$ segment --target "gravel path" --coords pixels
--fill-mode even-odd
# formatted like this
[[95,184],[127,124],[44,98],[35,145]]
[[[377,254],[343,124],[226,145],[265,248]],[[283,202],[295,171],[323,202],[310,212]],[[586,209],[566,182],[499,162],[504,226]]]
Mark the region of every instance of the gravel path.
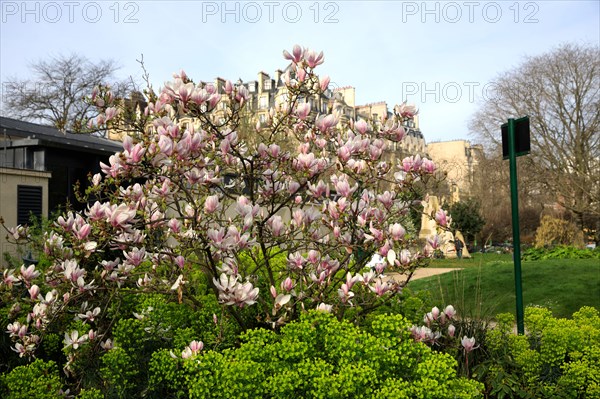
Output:
[[[417,269],[413,275],[411,280],[413,280],[451,272],[457,270],[462,270],[462,268],[420,268],[422,269]],[[388,276],[391,278],[404,280],[406,276],[395,273],[390,273]]]

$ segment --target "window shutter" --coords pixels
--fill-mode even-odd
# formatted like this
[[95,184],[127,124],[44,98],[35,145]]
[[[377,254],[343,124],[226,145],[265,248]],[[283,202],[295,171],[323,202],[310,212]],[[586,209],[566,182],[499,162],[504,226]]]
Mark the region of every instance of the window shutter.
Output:
[[29,224],[30,220],[30,214],[32,214],[39,218],[42,216],[42,186],[32,186],[18,185],[17,210],[17,223],[21,225]]

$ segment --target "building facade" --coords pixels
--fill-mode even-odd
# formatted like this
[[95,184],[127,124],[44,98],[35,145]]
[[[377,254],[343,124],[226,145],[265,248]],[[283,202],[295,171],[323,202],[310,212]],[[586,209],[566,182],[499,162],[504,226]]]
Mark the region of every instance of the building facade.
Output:
[[[108,162],[109,156],[123,149],[120,144],[110,140],[85,134],[62,133],[53,127],[26,122],[0,116],[0,214],[7,227],[28,224],[32,214],[38,217],[47,217],[53,212],[63,208],[69,203],[74,209],[82,209],[86,206],[77,201],[74,185],[79,181],[84,189],[88,181],[88,175],[100,172],[99,162]],[[14,253],[16,248],[8,243],[4,232],[0,232],[0,248],[2,252]]]
[[474,145],[466,140],[453,140],[449,141],[432,142],[427,144],[427,153],[441,171],[445,172],[449,191],[449,198],[445,198],[450,202],[457,202],[469,198],[472,194],[473,185],[475,180],[477,167],[483,156],[483,147],[480,145]]

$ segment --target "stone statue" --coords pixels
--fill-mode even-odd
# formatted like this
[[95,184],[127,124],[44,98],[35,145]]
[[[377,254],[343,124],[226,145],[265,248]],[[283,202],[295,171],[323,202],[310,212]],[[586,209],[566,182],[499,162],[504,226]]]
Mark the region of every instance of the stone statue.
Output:
[[[424,205],[421,223],[421,228],[419,234],[419,238],[424,240],[435,235],[437,232],[437,224],[434,218],[434,216],[441,207],[438,198],[435,196],[429,196],[428,200]],[[470,254],[466,248],[466,244],[463,235],[457,231],[456,236],[449,231],[444,231],[439,235],[443,242],[440,248],[445,258],[456,258],[456,253],[454,245],[454,239],[460,239],[463,243],[463,257],[470,258]]]

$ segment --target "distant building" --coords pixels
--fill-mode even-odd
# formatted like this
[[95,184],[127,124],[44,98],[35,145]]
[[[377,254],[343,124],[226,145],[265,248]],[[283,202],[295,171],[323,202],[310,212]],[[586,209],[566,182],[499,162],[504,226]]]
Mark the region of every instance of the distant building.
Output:
[[[238,133],[246,140],[252,141],[256,127],[266,126],[269,120],[271,110],[276,110],[288,99],[288,90],[283,81],[283,76],[289,73],[291,79],[295,78],[294,69],[291,64],[284,70],[277,69],[272,77],[264,71],[258,72],[256,80],[244,82],[239,80],[236,85],[243,85],[248,91],[246,106]],[[393,116],[385,101],[361,105],[356,105],[356,90],[353,86],[331,87],[321,94],[313,94],[299,99],[299,103],[308,102],[311,106],[311,115],[314,119],[319,114],[333,113],[339,117],[338,126],[346,126],[351,119],[356,121],[362,119],[378,123]],[[407,156],[416,155],[426,156],[427,152],[426,142],[420,129],[418,115],[403,125],[408,135],[399,143],[389,142],[383,159],[389,162],[395,163]],[[212,85],[222,97],[214,113],[216,123],[225,123],[225,112],[230,106],[228,97],[225,93],[226,80],[218,77],[212,82],[200,82],[205,85]],[[131,118],[142,112],[147,104],[139,98],[127,100],[125,104]],[[111,131],[108,136],[113,139],[121,140],[123,132]],[[193,123],[192,120],[181,119],[182,124]],[[119,129],[127,129],[126,125]]]
[[[294,69],[291,64],[283,70],[277,69],[272,77],[267,73],[261,70],[257,75],[257,79],[245,82],[239,80],[236,85],[243,85],[248,91],[248,96],[243,123],[247,129],[241,129],[252,132],[257,125],[262,126],[266,125],[270,117],[270,109],[276,109],[287,100],[288,92],[287,88],[283,81],[283,75],[290,73],[290,80],[295,78]],[[385,101],[378,102],[361,105],[356,105],[356,90],[353,86],[331,87],[323,93],[310,95],[298,101],[307,102],[311,104],[311,114],[314,118],[319,114],[333,113],[339,117],[339,126],[344,126],[351,120],[363,119],[377,122],[392,116]],[[423,135],[419,128],[419,120],[417,115],[404,126],[408,134],[400,144],[390,143],[387,151],[395,154],[399,158],[419,154],[423,156],[427,153],[426,143]],[[123,106],[124,120],[132,121],[143,112],[147,104],[140,92],[125,101]],[[218,122],[224,122],[224,114],[229,106],[229,100],[225,92],[226,80],[218,76],[211,82],[199,82],[205,85],[212,85],[222,97],[215,113]],[[125,122],[116,129],[109,130],[108,137],[113,140],[121,141],[123,133],[131,127],[131,123]],[[184,124],[192,121],[181,120]]]
[[[85,188],[88,180],[88,174],[100,172],[99,162],[108,162],[109,156],[123,149],[119,143],[106,139],[83,134],[62,133],[53,127],[26,122],[0,116],[0,215],[8,227],[27,224],[31,213],[45,217],[69,203],[76,209],[82,209],[85,205],[77,202],[73,187],[78,180]],[[0,232],[0,251],[13,252],[14,248],[7,244],[4,232]]]
[[474,145],[466,140],[454,140],[450,141],[433,142],[427,144],[427,152],[429,156],[436,164],[440,170],[444,171],[447,175],[447,180],[450,190],[449,202],[456,202],[467,198],[472,195],[473,184],[475,180],[476,167],[482,158],[483,154],[483,147],[480,145]]
[[[396,154],[397,158],[401,159],[407,156],[417,155],[425,156],[427,152],[426,143],[423,135],[419,127],[419,117],[416,115],[404,125],[407,134],[400,144],[391,143],[390,150]],[[392,117],[392,113],[388,110],[387,102],[382,101],[363,105],[356,106],[356,112],[357,118],[368,119],[376,121],[382,118],[388,118]]]

